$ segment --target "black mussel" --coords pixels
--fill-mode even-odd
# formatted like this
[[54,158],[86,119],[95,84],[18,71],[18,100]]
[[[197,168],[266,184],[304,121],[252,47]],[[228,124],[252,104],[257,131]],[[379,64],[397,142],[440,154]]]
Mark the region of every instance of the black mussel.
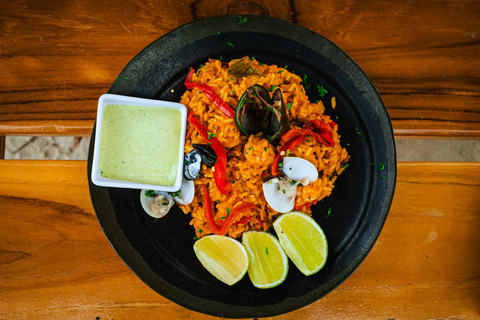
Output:
[[273,145],[277,145],[281,138],[289,129],[288,121],[288,117],[281,90],[277,88],[274,92],[272,96],[272,105],[275,112],[275,117],[271,118],[270,128],[270,132],[274,132],[274,134],[270,136],[270,141]]
[[229,74],[234,77],[239,78],[245,77],[253,75],[263,75],[262,71],[258,68],[257,64],[252,61],[249,57],[244,57],[244,58],[233,60],[230,64],[228,71]]
[[191,152],[186,155],[184,162],[184,177],[188,180],[194,180],[199,176],[201,167],[201,161],[202,163],[201,157],[198,151],[196,150],[192,150]]
[[262,132],[264,136],[273,144],[277,144],[282,136],[288,129],[288,119],[285,105],[283,101],[282,93],[280,89],[276,89],[272,97],[264,87],[258,84],[254,84],[247,89],[240,99],[236,109],[235,122],[242,132],[248,135],[255,134]]
[[203,162],[204,163],[208,166],[214,166],[217,160],[217,157],[213,149],[210,145],[206,144],[192,144],[192,145],[198,152]]

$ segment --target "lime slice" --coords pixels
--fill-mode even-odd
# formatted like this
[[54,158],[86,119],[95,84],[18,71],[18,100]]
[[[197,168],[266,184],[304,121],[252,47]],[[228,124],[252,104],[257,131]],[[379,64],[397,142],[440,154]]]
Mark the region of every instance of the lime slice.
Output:
[[197,257],[203,266],[214,276],[221,281],[231,286],[241,280],[247,271],[248,267],[248,258],[245,249],[239,241],[228,237],[215,235],[209,235],[197,240],[194,244],[194,250]]
[[271,234],[266,232],[250,231],[243,233],[242,242],[246,249],[249,261],[248,276],[255,287],[264,289],[276,287],[286,279],[288,271],[288,259],[276,237]]
[[279,239],[281,245],[289,257],[292,261],[302,273],[308,276],[314,274],[323,268],[326,262],[328,253],[328,247],[327,240],[323,231],[314,219],[303,213],[293,211],[282,215],[274,221],[273,226]]

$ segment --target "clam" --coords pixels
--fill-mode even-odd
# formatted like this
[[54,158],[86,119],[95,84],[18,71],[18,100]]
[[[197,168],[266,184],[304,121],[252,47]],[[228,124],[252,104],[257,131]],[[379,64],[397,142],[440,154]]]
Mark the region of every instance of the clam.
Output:
[[187,205],[191,203],[193,200],[195,192],[194,182],[192,180],[188,180],[184,178],[183,177],[182,184],[180,190],[174,193],[173,194],[174,198],[176,202],[183,205]]
[[161,218],[166,215],[174,203],[173,198],[168,192],[159,191],[155,191],[154,196],[147,196],[146,192],[150,190],[141,190],[140,199],[142,206],[146,213],[155,218]]
[[199,176],[201,167],[202,160],[200,155],[198,151],[196,150],[192,150],[191,152],[186,155],[184,162],[184,177],[189,180],[194,180]]
[[294,208],[296,195],[297,183],[289,178],[281,177],[277,177],[269,180],[263,183],[263,192],[266,200],[270,207],[276,211],[282,213],[290,212]]
[[258,84],[254,84],[247,89],[240,99],[236,109],[235,118],[235,122],[242,132],[248,135],[262,133],[273,145],[277,144],[281,137],[288,129],[288,119],[284,102],[281,90],[277,88],[271,98],[267,89]]
[[300,183],[305,186],[316,181],[318,178],[318,171],[316,167],[312,163],[305,159],[297,157],[285,157],[282,162],[282,170],[285,175],[289,178],[295,181]]

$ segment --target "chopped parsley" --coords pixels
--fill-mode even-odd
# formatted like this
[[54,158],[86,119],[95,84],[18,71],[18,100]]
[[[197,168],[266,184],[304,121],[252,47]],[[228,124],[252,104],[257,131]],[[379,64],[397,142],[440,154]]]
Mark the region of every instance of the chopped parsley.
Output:
[[199,239],[197,236],[194,236],[193,238],[195,241]]
[[208,139],[212,139],[212,137],[216,137],[214,136],[216,135],[209,132],[207,133],[208,135]]
[[238,24],[243,24],[247,23],[248,19],[249,18],[245,17],[239,16],[239,19]]
[[324,97],[328,92],[324,87],[318,84],[316,86],[319,93],[321,97]]
[[182,190],[178,190],[178,191],[172,193],[172,194],[174,197],[178,197],[181,191]]
[[203,230],[199,228],[198,227],[198,232],[201,233],[203,232]]
[[360,136],[364,135],[362,134],[364,133],[360,132],[358,127],[355,127],[356,131],[356,133]]
[[266,151],[268,151],[268,146],[263,149]]
[[289,109],[291,109],[291,108],[293,104],[292,101],[291,103],[289,103],[285,106]]
[[382,172],[385,168],[384,164],[380,163],[380,170],[382,170]]
[[153,190],[146,190],[145,192],[145,196],[150,197],[154,197],[155,195],[155,191]]
[[227,216],[231,215],[230,214],[230,209],[228,208],[226,208]]
[[226,44],[234,48],[235,47],[234,44],[233,44],[230,42],[229,42]]
[[329,209],[328,207],[327,214],[325,216],[327,219],[332,213],[332,207],[330,207]]
[[266,247],[266,254],[269,255],[268,247]]
[[286,156],[287,158],[290,154],[290,150],[288,149],[287,149]]
[[272,87],[268,89],[269,92],[273,92],[277,86],[275,85],[272,86]]
[[129,80],[129,77],[123,77],[124,80]]

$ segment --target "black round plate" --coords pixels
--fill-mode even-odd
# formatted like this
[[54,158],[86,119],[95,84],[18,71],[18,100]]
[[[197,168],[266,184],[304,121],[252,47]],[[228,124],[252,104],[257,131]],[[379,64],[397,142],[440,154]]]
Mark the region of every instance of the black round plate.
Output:
[[[326,233],[329,245],[329,255],[325,268],[309,278],[301,274],[291,262],[287,280],[276,288],[265,290],[255,289],[247,276],[232,287],[223,284],[207,272],[196,258],[193,250],[194,230],[189,224],[190,216],[183,214],[177,206],[163,219],[153,220],[143,211],[139,199],[140,190],[99,187],[91,183],[91,167],[95,135],[93,130],[88,161],[89,188],[93,205],[103,231],[118,254],[137,276],[158,293],[180,305],[199,312],[222,317],[265,317],[277,315],[298,309],[320,299],[339,285],[359,266],[373,246],[386,219],[394,193],[396,174],[396,160],[394,140],[390,119],[377,92],[363,71],[336,45],[316,33],[286,21],[262,16],[246,16],[246,22],[237,16],[223,16],[196,21],[178,28],[155,41],[141,52],[126,66],[110,88],[109,93],[178,102],[185,89],[183,82],[191,65],[195,68],[212,57],[226,61],[248,55],[264,63],[284,66],[302,77],[307,76],[307,94],[311,100],[321,99],[325,102],[326,112],[339,125],[342,144],[352,157],[349,166],[337,180],[332,195],[313,207],[313,216]],[[331,97],[336,97],[337,105],[336,110],[330,107]],[[329,91],[322,97],[318,85]]]

